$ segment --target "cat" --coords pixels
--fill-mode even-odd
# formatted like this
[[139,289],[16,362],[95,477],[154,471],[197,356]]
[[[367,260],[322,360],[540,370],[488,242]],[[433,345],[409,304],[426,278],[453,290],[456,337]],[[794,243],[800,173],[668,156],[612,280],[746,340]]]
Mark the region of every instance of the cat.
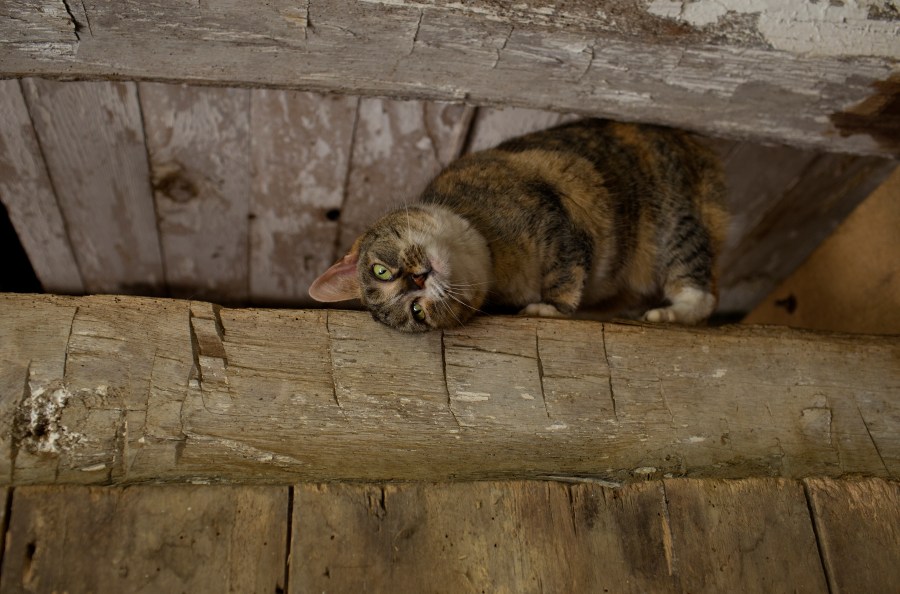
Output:
[[704,323],[717,304],[715,258],[723,242],[728,220],[722,171],[716,155],[691,134],[669,128],[587,119],[511,139],[491,149],[466,155],[453,162],[426,187],[417,204],[397,209],[379,220],[356,240],[349,252],[314,281],[308,293],[317,301],[330,302],[360,298],[376,320],[401,331],[414,332],[460,326],[486,306],[513,308],[528,316],[568,316],[584,305],[620,312],[638,311],[647,322]]

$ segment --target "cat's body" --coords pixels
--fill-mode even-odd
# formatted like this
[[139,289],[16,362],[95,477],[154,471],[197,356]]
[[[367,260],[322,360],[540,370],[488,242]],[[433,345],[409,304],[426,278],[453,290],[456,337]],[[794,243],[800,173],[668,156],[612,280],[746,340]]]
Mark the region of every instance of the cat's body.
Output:
[[714,260],[727,228],[722,175],[715,155],[691,135],[671,129],[598,120],[586,120],[513,139],[493,149],[461,157],[436,177],[423,193],[419,204],[389,213],[358,239],[351,252],[318,279],[309,292],[314,298],[328,302],[359,296],[377,319],[400,330],[415,331],[460,325],[486,304],[516,308],[533,315],[568,315],[584,304],[620,310],[642,308],[648,321],[702,322],[712,313],[716,302]]

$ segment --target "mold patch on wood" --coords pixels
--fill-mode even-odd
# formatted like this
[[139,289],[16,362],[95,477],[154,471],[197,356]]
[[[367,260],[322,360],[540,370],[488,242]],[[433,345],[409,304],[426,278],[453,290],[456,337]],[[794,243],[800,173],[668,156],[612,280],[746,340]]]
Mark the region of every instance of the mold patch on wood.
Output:
[[875,93],[860,103],[843,112],[836,113],[830,116],[831,121],[844,137],[859,134],[869,135],[887,151],[900,156],[900,74],[896,74],[886,79],[872,84]]
[[40,385],[29,382],[26,387],[25,397],[18,410],[16,418],[17,440],[19,444],[33,454],[57,454],[74,446],[83,436],[78,433],[70,431],[62,422],[62,412],[73,393],[61,382],[56,382],[46,385]]

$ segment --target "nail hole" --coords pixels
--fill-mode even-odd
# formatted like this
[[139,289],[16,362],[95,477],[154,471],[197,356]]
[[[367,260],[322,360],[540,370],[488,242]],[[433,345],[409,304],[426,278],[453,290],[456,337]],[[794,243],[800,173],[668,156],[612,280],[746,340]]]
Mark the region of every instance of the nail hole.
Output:
[[776,300],[774,304],[778,307],[782,307],[786,310],[788,314],[792,314],[796,311],[798,303],[796,298],[792,293],[788,297],[778,300]]

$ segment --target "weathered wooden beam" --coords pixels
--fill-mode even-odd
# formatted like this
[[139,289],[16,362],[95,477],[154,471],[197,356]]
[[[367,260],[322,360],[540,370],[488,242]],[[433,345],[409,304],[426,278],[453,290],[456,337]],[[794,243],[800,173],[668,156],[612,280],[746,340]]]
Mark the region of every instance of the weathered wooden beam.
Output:
[[898,154],[899,125],[895,116],[898,87],[897,61],[900,56],[900,23],[895,3],[884,0],[845,2],[810,2],[806,0],[762,0],[750,3],[727,0],[617,0],[557,3],[543,0],[503,3],[489,1],[407,0],[206,1],[192,4],[174,0],[5,0],[0,7],[0,75],[145,79],[221,84],[267,86],[534,107],[670,124],[733,137],[777,140],[792,144],[868,154]]
[[120,297],[74,297],[0,295],[0,477],[4,483],[128,483],[144,481],[216,481],[246,483],[285,483],[300,480],[438,480],[585,476],[615,481],[667,476],[725,477],[768,476],[796,477],[860,474],[892,478],[900,477],[900,345],[895,337],[827,335],[772,328],[699,329],[508,317],[483,318],[459,330],[410,336],[387,329],[362,312],[222,309],[207,303]]

